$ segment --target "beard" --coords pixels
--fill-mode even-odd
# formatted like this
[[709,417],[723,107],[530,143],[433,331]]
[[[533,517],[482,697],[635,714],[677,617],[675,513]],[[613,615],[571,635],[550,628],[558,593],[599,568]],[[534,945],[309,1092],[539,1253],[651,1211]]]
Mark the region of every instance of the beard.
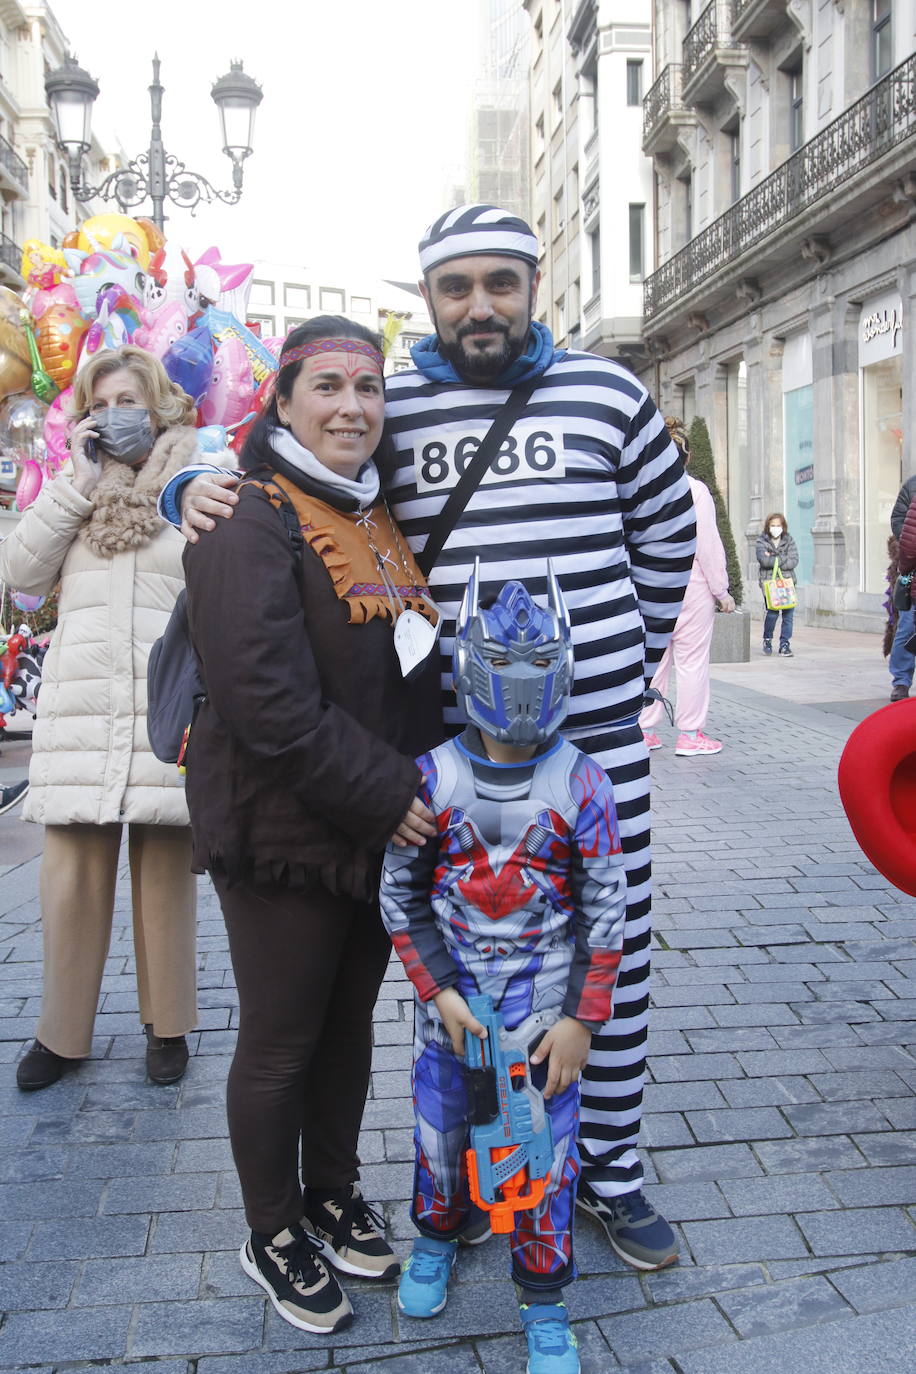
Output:
[[[491,380],[506,370],[524,351],[530,329],[530,316],[518,337],[514,335],[510,327],[503,321],[492,318],[488,321],[469,323],[458,330],[454,340],[445,343],[439,336],[439,351],[461,377],[471,380]],[[488,331],[499,336],[496,348],[490,343],[484,350],[465,342],[468,335]]]

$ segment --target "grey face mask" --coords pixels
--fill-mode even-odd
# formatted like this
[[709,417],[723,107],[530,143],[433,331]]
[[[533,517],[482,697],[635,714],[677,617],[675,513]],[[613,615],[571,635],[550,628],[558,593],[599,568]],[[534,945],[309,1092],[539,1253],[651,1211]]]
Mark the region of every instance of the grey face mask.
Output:
[[147,458],[153,446],[155,436],[152,432],[148,410],[135,407],[126,408],[110,407],[93,420],[98,434],[98,446],[111,458],[127,465],[134,465]]

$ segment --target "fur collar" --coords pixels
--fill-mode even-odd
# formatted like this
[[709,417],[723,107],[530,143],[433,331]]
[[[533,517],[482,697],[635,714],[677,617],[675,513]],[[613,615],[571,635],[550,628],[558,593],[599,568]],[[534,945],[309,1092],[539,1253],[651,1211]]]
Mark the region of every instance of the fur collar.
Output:
[[107,558],[149,542],[165,527],[155,508],[161,489],[174,473],[198,457],[196,429],[177,425],[160,434],[146,462],[136,469],[109,459],[105,462],[100,478],[90,497],[94,508],[79,537],[99,556]]

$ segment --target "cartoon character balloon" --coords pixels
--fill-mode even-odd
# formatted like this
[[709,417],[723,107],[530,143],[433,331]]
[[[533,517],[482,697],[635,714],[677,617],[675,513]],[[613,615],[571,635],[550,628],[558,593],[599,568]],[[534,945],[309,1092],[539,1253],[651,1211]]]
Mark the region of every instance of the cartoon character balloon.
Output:
[[49,407],[44,421],[44,438],[46,449],[46,458],[49,468],[60,468],[68,458],[66,443],[68,431],[71,420],[69,409],[72,397],[72,386],[55,398]]
[[[81,225],[77,243],[79,249],[89,254],[105,251],[114,248],[129,252],[140,264],[145,272],[148,268],[150,253],[148,237],[140,223],[131,217],[121,213],[106,213],[90,217]],[[116,242],[120,237],[121,243]]]
[[56,303],[45,311],[38,323],[37,334],[38,350],[47,372],[56,384],[63,389],[70,385],[75,374],[81,346],[89,327],[89,322],[76,307]]
[[179,301],[171,301],[154,310],[144,306],[140,312],[140,325],[133,338],[133,343],[160,358],[181,338],[187,334],[187,316],[184,304]]
[[6,287],[0,287],[0,398],[23,390],[30,384],[32,365],[22,320],[23,303],[20,297]]
[[203,425],[219,424],[228,427],[243,419],[251,407],[251,401],[255,388],[251,365],[244,343],[236,337],[230,337],[218,346],[213,362],[212,378],[208,391],[199,408],[200,419]]
[[168,376],[194,400],[195,405],[199,404],[209,388],[212,376],[214,352],[212,339],[207,328],[197,328],[172,344],[162,356],[163,365]]

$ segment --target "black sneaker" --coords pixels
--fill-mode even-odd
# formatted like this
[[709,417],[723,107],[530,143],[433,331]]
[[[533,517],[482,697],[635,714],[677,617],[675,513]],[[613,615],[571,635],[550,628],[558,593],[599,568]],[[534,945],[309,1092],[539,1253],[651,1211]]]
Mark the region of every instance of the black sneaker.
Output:
[[36,1091],[47,1087],[58,1081],[67,1069],[80,1063],[79,1059],[68,1059],[58,1055],[49,1049],[36,1038],[17,1066],[16,1075],[17,1086],[23,1091]]
[[23,780],[17,783],[6,786],[0,787],[0,815],[10,810],[22,800],[28,792],[30,784],[28,780]]
[[304,1222],[314,1234],[318,1245],[325,1258],[337,1269],[349,1274],[370,1278],[388,1279],[397,1277],[400,1272],[400,1262],[380,1232],[384,1227],[384,1219],[365,1202],[356,1183],[335,1190],[305,1189],[303,1198]]
[[240,1260],[243,1271],[266,1291],[274,1308],[283,1319],[298,1328],[312,1333],[326,1335],[342,1329],[352,1322],[353,1313],[348,1299],[322,1261],[314,1238],[306,1234],[298,1224],[272,1237],[253,1231],[249,1240],[240,1249]]
[[788,642],[780,643],[778,654],[780,656],[792,657],[794,655]]
[[577,1206],[597,1219],[604,1228],[614,1251],[631,1266],[644,1271],[655,1271],[676,1262],[679,1250],[677,1239],[671,1226],[652,1206],[639,1189],[619,1196],[606,1199],[599,1197],[588,1183],[580,1178],[577,1195]]
[[489,1212],[472,1204],[468,1220],[458,1238],[459,1245],[466,1246],[476,1246],[485,1242],[493,1234]]
[[909,687],[904,683],[895,683],[892,687],[889,700],[893,703],[909,698]]
[[763,641],[763,650],[764,655],[772,655],[773,650],[772,639],[765,639]]
[[146,1067],[149,1078],[158,1085],[170,1085],[179,1081],[184,1075],[189,1059],[189,1052],[185,1036],[169,1037],[160,1037],[155,1035],[152,1026],[148,1024],[144,1028],[147,1038]]

